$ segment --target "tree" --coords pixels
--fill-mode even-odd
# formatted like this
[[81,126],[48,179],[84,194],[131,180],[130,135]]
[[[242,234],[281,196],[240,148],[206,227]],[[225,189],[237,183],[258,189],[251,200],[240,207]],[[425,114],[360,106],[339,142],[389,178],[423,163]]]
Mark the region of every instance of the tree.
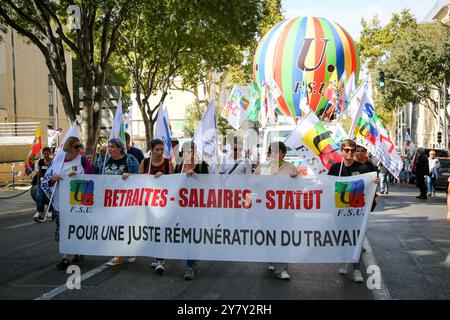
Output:
[[[169,88],[175,87],[195,93],[195,88],[213,71],[221,71],[226,69],[229,65],[243,60],[238,54],[241,48],[251,41],[256,29],[256,22],[259,18],[259,7],[260,1],[218,0],[213,2],[197,0],[187,2],[180,0],[155,0],[141,3],[133,9],[137,14],[135,20],[126,21],[127,26],[122,34],[120,46],[120,52],[130,69],[134,89],[137,95],[137,102],[141,111],[145,125],[147,146],[152,138],[153,129],[159,105],[165,101]],[[160,93],[156,103],[151,104],[149,97]],[[184,81],[181,86],[176,84],[180,78]]]
[[71,121],[76,121],[76,111],[67,82],[67,70],[65,52],[69,49],[79,60],[82,77],[83,97],[83,109],[81,113],[81,129],[88,153],[94,151],[99,138],[101,119],[101,110],[107,95],[105,88],[106,72],[111,56],[116,48],[118,31],[127,15],[129,7],[133,1],[121,0],[58,1],[44,0],[3,0],[0,6],[0,23],[9,25],[39,48],[43,55],[50,73],[61,95],[65,112]]
[[[450,76],[450,30],[449,26],[437,23],[429,24],[417,24],[415,18],[405,9],[401,14],[393,14],[391,21],[383,28],[375,18],[369,23],[362,21],[363,29],[359,47],[361,52],[362,60],[368,67],[373,79],[377,79],[379,70],[384,71],[387,81],[386,86],[382,91],[376,90],[375,98],[379,111],[385,120],[396,119],[391,115],[397,108],[402,106],[407,102],[417,103],[422,102],[438,118],[439,99],[432,91],[441,90],[445,79],[449,84]],[[407,83],[399,83],[388,79],[398,80]]]

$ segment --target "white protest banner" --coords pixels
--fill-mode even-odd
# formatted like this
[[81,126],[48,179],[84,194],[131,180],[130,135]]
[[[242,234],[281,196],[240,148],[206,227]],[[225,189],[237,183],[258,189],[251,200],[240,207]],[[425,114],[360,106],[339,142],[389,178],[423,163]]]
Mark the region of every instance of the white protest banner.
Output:
[[183,174],[165,175],[158,178],[147,175],[132,175],[125,181],[119,176],[80,175],[71,178],[66,175],[61,183],[60,240],[60,251],[75,254],[115,256],[149,256],[172,259],[198,259],[202,260],[307,263],[335,263],[354,262],[358,260],[376,187],[374,183],[375,173],[368,173],[363,175],[348,177],[316,176],[305,178],[293,178],[286,176],[214,175],[196,175],[189,177]]
[[48,147],[52,148],[56,148],[57,146],[57,138],[61,133],[59,130],[47,129],[48,145]]

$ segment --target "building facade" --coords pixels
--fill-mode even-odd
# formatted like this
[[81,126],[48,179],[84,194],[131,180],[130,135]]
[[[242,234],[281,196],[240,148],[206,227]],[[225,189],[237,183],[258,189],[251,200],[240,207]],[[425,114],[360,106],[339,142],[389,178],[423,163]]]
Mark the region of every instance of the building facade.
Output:
[[[0,162],[23,161],[27,155],[29,147],[33,140],[36,126],[41,128],[43,146],[47,146],[47,125],[52,124],[56,129],[62,128],[64,133],[70,125],[65,113],[59,93],[50,75],[42,53],[34,44],[29,43],[14,30],[8,26],[7,33],[2,35],[3,40],[0,44],[0,153]],[[72,94],[72,56],[67,51],[66,55],[67,71],[67,83]]]

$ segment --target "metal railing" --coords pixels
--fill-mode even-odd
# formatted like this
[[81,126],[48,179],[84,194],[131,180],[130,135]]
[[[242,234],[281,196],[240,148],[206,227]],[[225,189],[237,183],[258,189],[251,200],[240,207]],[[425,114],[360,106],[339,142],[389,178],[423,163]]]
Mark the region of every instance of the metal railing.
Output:
[[36,132],[36,128],[39,126],[40,122],[16,122],[12,123],[0,123],[0,136],[6,137],[17,136],[34,136]]

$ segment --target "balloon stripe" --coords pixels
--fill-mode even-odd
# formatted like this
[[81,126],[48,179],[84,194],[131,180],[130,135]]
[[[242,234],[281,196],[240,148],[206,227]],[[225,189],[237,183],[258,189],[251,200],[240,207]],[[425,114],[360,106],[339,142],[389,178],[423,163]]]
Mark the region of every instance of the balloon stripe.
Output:
[[334,25],[330,22],[325,20],[324,22],[328,25],[329,29],[333,35],[335,47],[335,65],[337,68],[338,76],[338,80],[340,80],[342,76],[345,71],[345,57],[343,45],[341,38],[339,34]]
[[275,61],[275,54],[279,49],[283,49],[279,45],[280,34],[281,34],[289,20],[286,20],[279,24],[279,28],[275,28],[275,31],[272,38],[269,41],[264,64],[265,68],[263,75],[264,79],[261,80],[268,82],[269,80],[274,78],[274,73],[275,69],[274,65]]
[[[284,91],[285,80],[282,74],[288,73],[289,75],[292,71],[291,65],[286,67],[284,62],[287,57],[285,55],[292,55],[292,48],[291,50],[292,43],[287,41],[288,35],[292,28],[292,25],[295,23],[296,19],[290,19],[284,28],[280,35],[280,39],[278,44],[279,48],[275,55],[275,60],[274,67],[275,65],[274,79],[277,83],[280,88]],[[289,97],[285,96],[285,100]]]
[[257,61],[258,61],[258,72],[259,78],[257,82],[260,88],[262,87],[263,83],[267,82],[266,81],[265,79],[266,59],[267,53],[270,41],[275,33],[281,26],[284,23],[280,23],[274,27],[263,39],[261,43],[260,55]]
[[350,36],[346,31],[345,29],[344,29],[338,24],[340,26],[344,33],[348,42],[353,45],[350,46],[351,50],[350,49],[351,53],[352,68],[352,72],[356,73],[355,74],[355,76],[357,80],[357,78],[356,76],[360,74],[359,73],[357,69],[357,60],[355,46]]
[[[305,73],[298,67],[298,61],[300,50],[304,43],[304,38],[305,38],[307,22],[308,18],[299,18],[299,27],[295,39],[294,43],[295,45],[293,53],[299,53],[292,56],[292,77],[290,82],[293,99],[293,103],[295,110],[295,114],[299,116],[303,114],[302,113],[299,105],[300,103],[302,90],[294,92],[298,81],[302,86],[306,84],[306,79],[302,79]],[[284,86],[283,89],[284,92]]]
[[292,75],[296,67],[291,63],[293,59],[294,53],[295,41],[295,37],[297,33],[299,23],[302,18],[294,18],[287,29],[286,27],[285,42],[283,56],[281,57],[282,61],[282,74],[280,74],[280,81],[278,82],[282,91],[288,94],[284,94],[285,101],[289,110],[290,114],[296,115],[293,100],[293,90]]
[[[326,60],[326,56],[322,63],[314,72],[314,81],[316,84],[313,92],[312,99],[312,106],[315,106],[315,110],[316,114],[320,109],[318,111],[319,106],[319,102],[322,98],[318,92],[320,90],[320,86],[324,81],[325,71],[326,67],[326,63],[324,63]],[[315,30],[316,36],[315,60],[314,65],[316,65],[322,54],[322,50],[324,49],[324,42],[320,39],[324,39],[324,32],[319,20],[313,17],[312,19],[314,23]]]
[[331,21],[331,22],[335,28],[338,33],[342,43],[344,52],[343,55],[342,60],[344,61],[345,67],[344,66],[346,79],[348,79],[352,73],[352,67],[351,52],[351,48],[350,48],[352,44],[350,43],[339,25]]
[[[327,44],[326,51],[326,56],[325,60],[326,62],[324,66],[324,74],[323,81],[326,86],[323,88],[327,88],[335,69],[337,68],[336,61],[336,44],[334,40],[334,37],[329,25],[326,20],[322,18],[318,18],[324,34],[324,38],[329,40]],[[320,97],[319,103],[316,110],[316,114],[320,114],[325,111],[325,107],[328,103],[328,98],[323,95],[319,95]],[[333,68],[333,70],[329,70],[329,68]],[[331,113],[331,110],[327,111]]]

